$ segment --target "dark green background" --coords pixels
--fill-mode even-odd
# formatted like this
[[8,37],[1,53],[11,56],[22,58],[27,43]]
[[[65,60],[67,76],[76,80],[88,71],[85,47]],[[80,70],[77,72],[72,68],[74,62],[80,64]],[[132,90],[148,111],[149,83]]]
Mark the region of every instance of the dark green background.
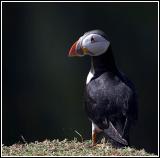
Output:
[[2,30],[3,44],[3,51],[2,55],[3,59],[3,79],[2,83],[3,89],[3,107],[3,124],[2,128],[3,136],[3,143],[9,145],[16,142],[21,141],[21,134],[29,142],[31,141],[57,138],[61,140],[65,138],[71,139],[75,137],[80,138],[73,130],[77,130],[85,139],[91,139],[91,125],[84,111],[83,102],[83,91],[85,84],[86,77],[90,67],[90,57],[78,58],[68,58],[67,54],[71,45],[76,40],[87,31],[94,29],[102,29],[110,38],[116,62],[119,68],[128,75],[129,78],[134,82],[138,92],[139,100],[139,120],[136,126],[132,129],[131,138],[131,144],[137,148],[144,148],[148,151],[157,153],[158,139],[158,101],[158,41],[158,3],[12,3],[2,2],[3,8],[2,12],[3,18]]

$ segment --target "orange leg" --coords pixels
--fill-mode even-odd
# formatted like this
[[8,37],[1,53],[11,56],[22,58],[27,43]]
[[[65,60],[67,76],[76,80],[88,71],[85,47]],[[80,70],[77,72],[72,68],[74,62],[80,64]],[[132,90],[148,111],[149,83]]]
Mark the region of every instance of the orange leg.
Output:
[[92,131],[92,145],[95,146],[96,144],[96,131],[94,131],[96,130]]

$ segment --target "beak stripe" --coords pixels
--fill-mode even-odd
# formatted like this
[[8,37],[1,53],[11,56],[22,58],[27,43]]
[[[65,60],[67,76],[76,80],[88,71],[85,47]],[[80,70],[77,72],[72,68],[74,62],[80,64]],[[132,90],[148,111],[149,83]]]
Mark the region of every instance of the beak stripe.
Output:
[[69,56],[77,56],[76,48],[77,42],[75,42],[72,46],[69,52]]

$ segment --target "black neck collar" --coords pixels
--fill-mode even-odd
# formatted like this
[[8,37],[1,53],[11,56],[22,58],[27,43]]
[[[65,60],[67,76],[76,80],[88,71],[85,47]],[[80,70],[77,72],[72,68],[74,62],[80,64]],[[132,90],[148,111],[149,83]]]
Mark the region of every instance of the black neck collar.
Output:
[[114,74],[116,74],[118,72],[115,62],[112,52],[111,46],[110,46],[107,51],[103,54],[99,56],[92,56],[91,63],[91,72],[95,75],[93,76],[98,76],[105,72],[110,72]]

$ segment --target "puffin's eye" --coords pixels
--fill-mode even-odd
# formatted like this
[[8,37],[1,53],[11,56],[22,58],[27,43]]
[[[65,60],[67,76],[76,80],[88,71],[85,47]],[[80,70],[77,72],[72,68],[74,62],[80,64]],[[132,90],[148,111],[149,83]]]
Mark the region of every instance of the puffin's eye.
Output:
[[94,43],[95,41],[95,40],[92,35],[91,39],[91,43]]

